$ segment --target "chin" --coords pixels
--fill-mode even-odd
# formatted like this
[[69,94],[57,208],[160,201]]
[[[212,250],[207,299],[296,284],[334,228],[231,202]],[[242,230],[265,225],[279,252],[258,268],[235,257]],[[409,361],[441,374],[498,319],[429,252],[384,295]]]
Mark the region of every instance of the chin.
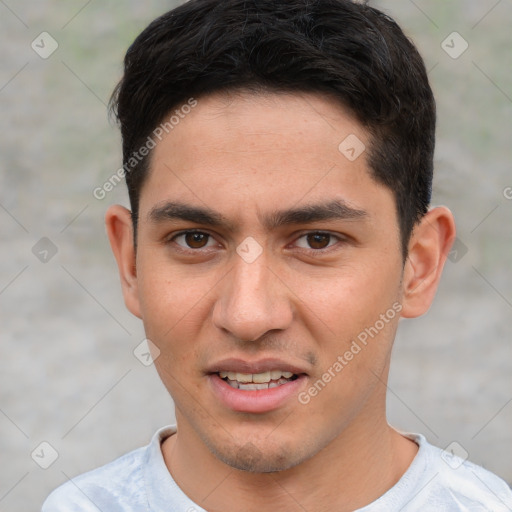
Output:
[[271,445],[263,440],[261,449],[250,441],[240,446],[209,446],[210,450],[216,458],[235,469],[255,473],[269,473],[283,471],[291,468],[299,464],[309,457],[299,450],[294,450],[289,447]]

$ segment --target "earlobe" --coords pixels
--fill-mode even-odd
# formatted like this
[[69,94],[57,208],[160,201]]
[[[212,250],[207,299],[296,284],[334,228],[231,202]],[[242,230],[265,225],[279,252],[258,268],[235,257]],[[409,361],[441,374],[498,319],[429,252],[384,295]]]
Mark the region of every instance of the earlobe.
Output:
[[402,316],[408,318],[418,317],[427,312],[434,298],[446,259],[455,238],[455,224],[453,216],[449,209],[445,207],[435,207],[428,212],[415,227],[409,243],[408,257],[405,264],[402,286],[403,297],[402,302]]
[[119,205],[112,205],[107,211],[105,218],[106,229],[112,250],[118,266],[122,289],[123,294],[126,306],[131,313],[140,318],[141,318],[135,256],[135,250],[133,240],[133,228],[131,216],[131,212],[125,208]]

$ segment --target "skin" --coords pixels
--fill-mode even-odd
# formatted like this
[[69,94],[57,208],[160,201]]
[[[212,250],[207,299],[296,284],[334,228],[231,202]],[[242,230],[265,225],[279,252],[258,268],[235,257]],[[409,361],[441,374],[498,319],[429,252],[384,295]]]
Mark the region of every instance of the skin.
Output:
[[[178,432],[161,445],[167,467],[182,490],[206,510],[228,512],[267,510],[349,511],[370,504],[399,481],[417,453],[417,445],[387,425],[385,403],[390,353],[400,317],[416,317],[429,310],[456,230],[451,212],[443,207],[432,208],[416,226],[410,241],[407,261],[402,259],[398,222],[393,192],[371,178],[365,154],[350,162],[337,148],[348,135],[355,134],[368,147],[368,134],[350,114],[334,101],[312,94],[223,94],[199,98],[196,108],[154,148],[150,173],[141,191],[137,249],[133,245],[133,234],[129,211],[118,205],[110,207],[106,216],[107,230],[119,269],[127,309],[143,320],[147,336],[161,351],[154,364],[175,403]],[[252,361],[271,356],[300,367],[307,374],[296,395],[274,410],[261,413],[237,412],[222,404],[211,389],[207,369],[227,356]],[[365,329],[374,325],[395,303],[402,308],[307,405],[299,402],[297,394],[310,388]],[[271,226],[264,221],[273,212],[339,201],[362,215]],[[171,201],[211,210],[226,219],[227,225],[215,226],[150,214]],[[263,253],[249,264],[235,250],[249,236],[259,243]],[[208,236],[175,236],[190,228],[199,230]],[[318,230],[331,236],[307,237]]]

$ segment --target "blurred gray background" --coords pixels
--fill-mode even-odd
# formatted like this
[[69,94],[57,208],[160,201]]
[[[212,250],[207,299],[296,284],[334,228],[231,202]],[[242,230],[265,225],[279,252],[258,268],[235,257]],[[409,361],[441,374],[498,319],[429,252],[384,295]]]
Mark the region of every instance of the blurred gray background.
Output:
[[[122,164],[118,129],[107,121],[106,103],[120,75],[122,58],[130,42],[152,19],[179,3],[170,1],[0,0],[0,233],[2,248],[0,259],[0,512],[38,510],[49,491],[73,476],[107,462],[132,449],[147,444],[155,429],[173,421],[173,405],[151,365],[146,367],[132,353],[145,337],[140,321],[125,311],[115,265],[102,224],[107,205],[127,202],[123,183],[100,201],[92,195]],[[434,204],[447,204],[455,214],[459,239],[449,259],[436,301],[429,313],[420,319],[402,322],[396,344],[389,386],[389,422],[401,429],[424,433],[431,442],[443,448],[448,445],[512,483],[512,255],[511,232],[512,220],[511,125],[512,115],[511,36],[512,4],[509,0],[470,0],[436,1],[384,0],[373,3],[393,16],[417,44],[426,61],[439,108]]]

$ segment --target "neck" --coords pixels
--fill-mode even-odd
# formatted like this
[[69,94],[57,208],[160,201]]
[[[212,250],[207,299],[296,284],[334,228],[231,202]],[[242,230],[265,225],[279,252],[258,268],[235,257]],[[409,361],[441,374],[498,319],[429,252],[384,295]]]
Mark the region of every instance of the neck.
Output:
[[236,512],[240,510],[257,511],[274,509],[288,511],[296,510],[349,512],[367,505],[377,499],[398,482],[409,466],[417,452],[418,448],[414,442],[404,437],[389,426],[382,412],[380,422],[374,418],[364,418],[364,411],[361,416],[317,454],[297,466],[283,471],[271,473],[253,473],[232,468],[216,458],[201,441],[187,422],[177,413],[179,432],[168,438],[163,444],[162,450],[167,467],[180,488],[197,504],[210,511]]

